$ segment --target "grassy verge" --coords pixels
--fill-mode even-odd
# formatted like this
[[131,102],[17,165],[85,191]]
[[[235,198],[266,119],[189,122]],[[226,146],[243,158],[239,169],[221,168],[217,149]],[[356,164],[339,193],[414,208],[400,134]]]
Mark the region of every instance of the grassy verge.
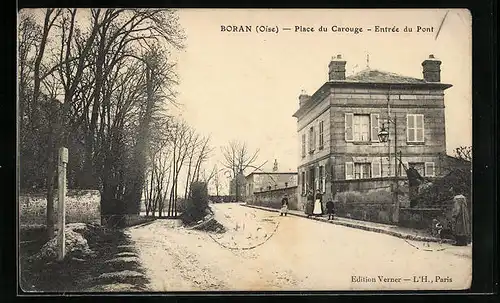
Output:
[[97,254],[93,257],[82,259],[67,258],[60,262],[30,261],[28,258],[39,251],[47,239],[43,228],[22,232],[20,239],[20,285],[24,291],[63,292],[108,291],[136,291],[145,290],[145,286],[148,281],[142,276],[133,277],[107,274],[127,270],[144,274],[143,270],[137,262],[119,263],[106,262],[115,258],[117,254],[125,252],[136,253],[129,238],[119,229],[106,229],[98,226],[85,236],[91,249]]

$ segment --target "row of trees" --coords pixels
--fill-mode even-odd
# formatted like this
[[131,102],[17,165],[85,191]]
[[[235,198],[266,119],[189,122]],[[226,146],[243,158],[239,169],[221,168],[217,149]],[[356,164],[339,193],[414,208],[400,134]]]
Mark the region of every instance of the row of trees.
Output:
[[[184,37],[174,11],[162,9],[48,9],[44,10],[22,10],[19,15],[18,52],[19,56],[18,67],[20,146],[20,189],[45,189],[47,193],[47,224],[49,236],[53,236],[53,207],[58,147],[65,146],[69,148],[68,183],[69,188],[99,188],[102,195],[102,213],[110,212],[107,206],[116,200],[125,201],[127,212],[138,212],[143,191],[146,181],[147,169],[153,143],[161,145],[162,132],[175,125],[167,111],[169,104],[175,104],[176,93],[174,88],[177,83],[174,63],[170,61],[170,51],[182,49]],[[172,173],[177,174],[180,166],[176,166]]]
[[[210,137],[203,137],[198,134],[184,122],[180,121],[171,125],[170,127],[159,131],[157,138],[153,141],[148,158],[149,164],[146,173],[146,181],[144,185],[144,190],[146,215],[155,215],[157,210],[159,216],[165,215],[170,216],[177,216],[177,198],[181,195],[187,200],[191,185],[195,182],[202,181],[207,183],[216,176],[217,171],[215,166],[208,176],[203,166],[212,151],[210,144]],[[178,184],[183,182],[184,186],[183,192],[178,191]],[[185,179],[181,180],[181,172],[184,172],[183,176]]]

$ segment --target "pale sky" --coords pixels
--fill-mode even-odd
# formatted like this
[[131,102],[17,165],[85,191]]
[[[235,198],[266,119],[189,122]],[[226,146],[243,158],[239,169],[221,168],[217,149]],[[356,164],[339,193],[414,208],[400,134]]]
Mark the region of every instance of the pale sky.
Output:
[[[441,82],[452,84],[452,88],[445,90],[446,143],[448,154],[452,154],[455,147],[472,145],[472,67],[471,16],[467,10],[450,10],[437,39],[435,37],[442,20],[448,10],[406,10],[398,9],[390,10],[374,9],[370,10],[284,9],[239,10],[221,9],[179,9],[178,14],[181,26],[187,37],[184,50],[173,54],[180,80],[178,102],[182,104],[181,110],[173,110],[173,114],[178,113],[201,134],[211,135],[214,152],[205,167],[208,171],[222,160],[220,149],[234,139],[246,142],[251,151],[260,149],[258,164],[269,161],[262,169],[270,171],[276,158],[278,162],[280,171],[296,171],[299,159],[296,118],[291,116],[299,107],[298,97],[302,89],[311,95],[328,80],[328,65],[332,57],[341,54],[346,61],[346,72],[348,76],[367,67],[367,54],[370,68],[422,79],[422,62],[431,54],[442,61],[441,70]],[[221,25],[252,26],[252,33],[221,32]],[[361,27],[365,31],[360,34],[331,32],[334,25],[341,27]],[[400,28],[400,33],[374,33],[375,26]],[[256,26],[278,27],[279,33],[256,33]],[[295,26],[314,27],[316,32],[294,32]],[[416,33],[416,26],[435,28],[432,33]],[[411,34],[402,31],[405,26],[414,28]],[[223,192],[227,191],[226,177],[221,175],[224,185]],[[328,32],[318,32],[320,26],[327,28]],[[282,27],[290,27],[292,31],[283,31]]]
[[[271,170],[274,159],[278,160],[280,171],[296,171],[298,162],[296,119],[291,116],[299,108],[298,96],[303,88],[309,94],[313,94],[328,78],[328,64],[332,56],[339,54],[347,61],[346,76],[366,68],[368,53],[370,68],[397,73],[411,77],[422,78],[422,62],[431,54],[442,61],[441,70],[441,82],[452,84],[452,88],[445,91],[446,144],[448,153],[452,154],[454,148],[463,145],[472,145],[472,79],[471,18],[468,10],[450,10],[437,39],[435,37],[446,10],[278,10],[235,10],[183,9],[178,11],[180,22],[187,37],[185,50],[180,53],[177,58],[180,81],[178,101],[183,104],[182,116],[202,134],[211,134],[214,153],[207,168],[221,160],[220,148],[234,138],[246,142],[251,149],[260,149],[259,162],[268,161],[264,169]],[[397,26],[401,32],[406,25],[415,29],[412,33],[381,33],[367,32],[366,28]],[[221,32],[221,25],[252,25],[252,33]],[[359,34],[330,32],[333,25],[364,28],[364,32]],[[255,33],[255,27],[262,25],[279,28],[279,33]],[[317,29],[315,33],[302,33],[293,31],[295,25],[309,26]],[[416,26],[434,27],[434,33],[415,33]],[[328,28],[328,32],[318,32],[319,25]],[[291,27],[292,31],[282,31],[282,27]]]

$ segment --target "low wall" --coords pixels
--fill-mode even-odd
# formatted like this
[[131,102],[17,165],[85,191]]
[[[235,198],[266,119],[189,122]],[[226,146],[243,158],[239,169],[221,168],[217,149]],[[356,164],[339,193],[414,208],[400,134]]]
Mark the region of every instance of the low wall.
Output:
[[[65,201],[66,223],[101,223],[101,214],[100,207],[101,198],[99,190],[68,190]],[[47,207],[46,193],[20,193],[18,202],[19,212],[20,226],[33,226],[46,224],[46,205]],[[54,203],[54,222],[57,223],[58,209],[58,195],[56,189]]]
[[277,209],[281,208],[281,201],[285,192],[288,196],[289,204],[289,209],[293,210],[297,210],[298,203],[297,202],[297,186],[293,186],[295,187],[290,187],[270,190],[266,191],[259,192],[255,192],[253,196],[247,198],[246,203],[253,205],[269,207]]
[[392,224],[392,216],[394,211],[394,207],[392,203],[349,203],[335,202],[335,212],[337,216],[349,218],[366,221],[388,224]]
[[442,208],[401,208],[399,215],[399,225],[405,227],[421,229],[427,229],[431,228],[433,219],[437,219],[446,229],[451,229],[451,225],[452,219],[451,215],[452,213],[452,202],[444,203]]

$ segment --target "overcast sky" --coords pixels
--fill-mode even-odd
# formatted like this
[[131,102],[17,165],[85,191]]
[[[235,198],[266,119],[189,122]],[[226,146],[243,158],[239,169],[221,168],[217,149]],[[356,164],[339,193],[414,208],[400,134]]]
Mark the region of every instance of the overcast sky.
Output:
[[[328,64],[332,56],[340,53],[347,62],[347,76],[366,67],[368,53],[370,68],[393,72],[412,77],[422,78],[422,61],[432,54],[442,61],[441,81],[454,86],[445,91],[446,119],[446,142],[449,155],[458,146],[472,144],[471,67],[471,18],[467,10],[450,10],[436,40],[435,35],[447,10],[223,10],[206,10],[184,9],[179,11],[180,22],[187,36],[186,49],[178,55],[178,72],[180,76],[179,96],[178,101],[184,105],[182,115],[190,124],[201,132],[212,136],[212,144],[215,148],[211,164],[221,160],[220,147],[233,139],[245,141],[251,149],[260,149],[260,161],[269,161],[265,169],[271,170],[274,159],[278,160],[280,171],[296,171],[298,161],[298,151],[296,119],[291,116],[298,108],[298,96],[303,88],[311,95],[328,79]],[[252,32],[246,33],[221,32],[221,25],[252,25]],[[330,32],[333,25],[364,28],[364,32],[359,34]],[[378,33],[365,31],[376,26],[399,26],[400,33]],[[317,28],[315,33],[285,32],[281,27],[293,27],[297,25]],[[401,33],[405,26],[414,27],[434,27],[433,33]],[[279,33],[255,33],[255,27],[261,25],[279,28]],[[317,32],[319,25],[328,28],[328,32]]]

